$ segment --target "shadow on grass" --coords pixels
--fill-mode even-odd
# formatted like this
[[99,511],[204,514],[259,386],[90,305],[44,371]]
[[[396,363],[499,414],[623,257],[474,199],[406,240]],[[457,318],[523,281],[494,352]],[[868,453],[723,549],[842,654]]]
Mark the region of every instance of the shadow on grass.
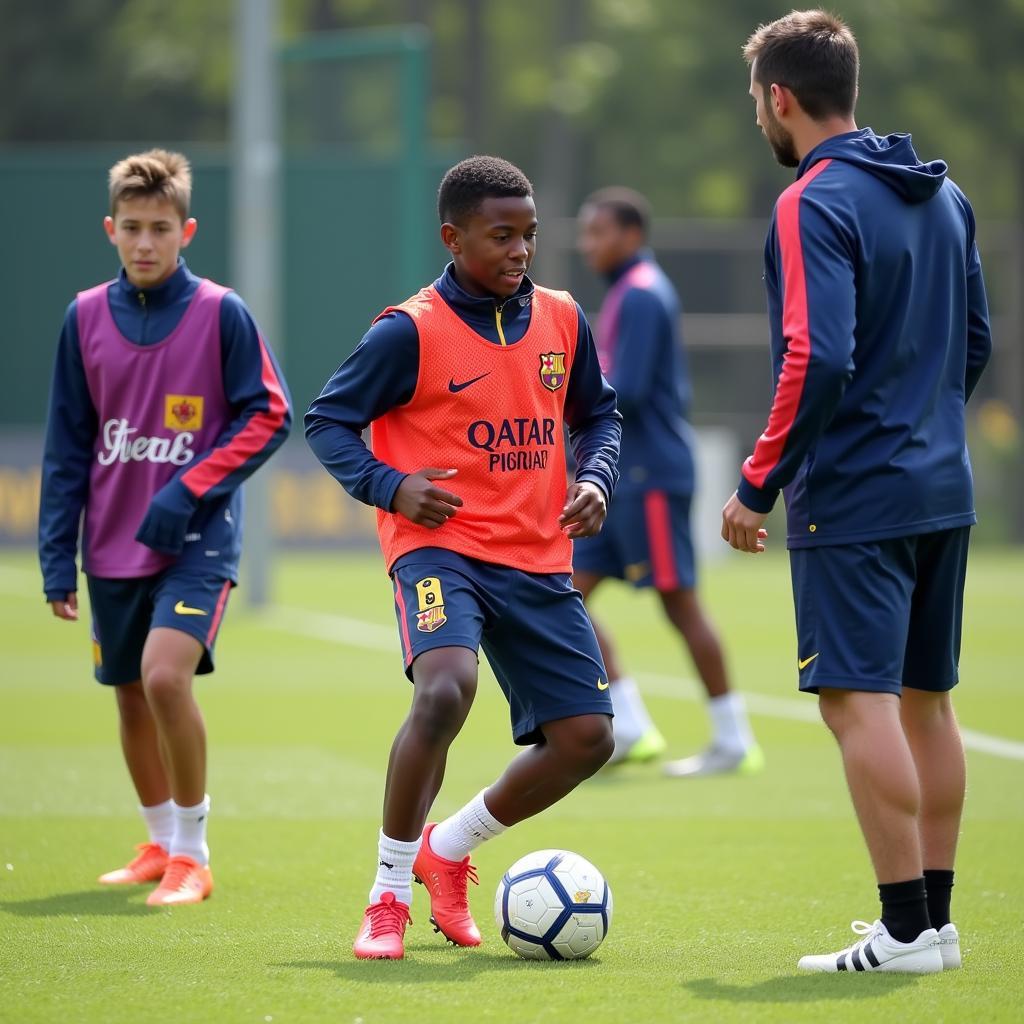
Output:
[[683,987],[697,999],[712,1001],[740,1003],[786,1003],[836,1001],[852,1001],[880,997],[917,983],[920,979],[914,975],[872,973],[863,977],[854,977],[846,972],[833,975],[807,975],[775,977],[750,985],[735,985],[721,982],[713,978],[698,979],[682,983]]
[[51,896],[21,901],[0,902],[0,911],[20,916],[31,917],[127,916],[154,914],[153,908],[147,907],[139,897],[145,895],[137,887],[111,888],[107,889],[55,894]]
[[[468,951],[453,961],[447,958],[441,962],[429,953],[456,953],[456,950],[438,950],[436,946],[424,943],[406,945],[406,958],[397,969],[401,971],[401,978],[396,973],[396,962],[383,960],[310,960],[267,964],[272,968],[329,972],[342,979],[357,982],[394,984],[398,980],[405,982],[457,980],[484,973],[522,971],[526,962],[514,954],[491,953],[478,950]],[[600,968],[600,960],[589,958],[584,960],[560,962],[530,962],[535,969],[550,971],[586,971]],[[421,958],[418,954],[429,954]]]

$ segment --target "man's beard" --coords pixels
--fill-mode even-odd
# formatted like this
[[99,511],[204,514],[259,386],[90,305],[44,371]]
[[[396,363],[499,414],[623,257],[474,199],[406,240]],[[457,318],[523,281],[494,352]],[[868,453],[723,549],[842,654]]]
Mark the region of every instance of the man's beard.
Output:
[[777,162],[788,168],[795,168],[799,166],[800,158],[795,148],[793,137],[776,119],[770,105],[766,102],[765,109],[766,125],[764,131]]

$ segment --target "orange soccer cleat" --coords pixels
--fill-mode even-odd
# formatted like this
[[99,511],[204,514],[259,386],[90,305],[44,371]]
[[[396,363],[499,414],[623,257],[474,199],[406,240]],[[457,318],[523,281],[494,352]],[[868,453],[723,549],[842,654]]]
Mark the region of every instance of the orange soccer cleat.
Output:
[[123,867],[106,873],[98,877],[98,883],[109,885],[143,884],[160,880],[164,874],[168,863],[168,852],[158,844],[151,842],[136,845],[139,854]]
[[213,888],[213,881],[210,868],[185,855],[176,855],[170,857],[160,885],[147,898],[147,906],[169,906],[200,903],[211,895]]
[[429,823],[424,830],[422,842],[413,867],[414,879],[426,887],[430,896],[432,923],[449,941],[458,946],[478,946],[481,942],[481,934],[470,913],[468,903],[468,881],[479,884],[475,869],[471,864],[468,856],[458,863],[436,855],[430,848],[429,837],[437,823]]
[[411,920],[408,906],[398,901],[393,892],[384,892],[379,902],[370,905],[366,908],[363,920],[353,946],[354,955],[360,959],[379,959],[398,960],[404,958],[404,933]]

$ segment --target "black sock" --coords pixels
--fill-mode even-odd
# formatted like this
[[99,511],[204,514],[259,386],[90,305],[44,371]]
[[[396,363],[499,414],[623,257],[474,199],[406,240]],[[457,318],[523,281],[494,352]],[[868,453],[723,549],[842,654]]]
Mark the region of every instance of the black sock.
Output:
[[931,926],[924,877],[924,876],[906,881],[877,885],[882,906],[881,920],[893,938],[901,942],[911,942]]
[[954,870],[926,869],[924,873],[929,917],[933,927],[938,929],[951,922],[950,910],[951,893],[954,883]]

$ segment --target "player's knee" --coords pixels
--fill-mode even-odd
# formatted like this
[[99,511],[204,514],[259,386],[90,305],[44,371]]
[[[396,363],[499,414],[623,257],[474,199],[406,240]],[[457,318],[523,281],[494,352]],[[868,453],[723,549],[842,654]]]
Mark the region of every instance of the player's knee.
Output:
[[559,745],[564,758],[568,761],[581,779],[589,777],[598,771],[610,758],[614,750],[614,739],[610,716],[603,715],[586,715],[571,720],[572,726],[566,735],[561,738]]
[[150,713],[143,687],[139,683],[117,686],[115,691],[119,716],[125,728],[129,730],[148,724]]
[[458,733],[467,716],[475,694],[476,680],[468,675],[448,670],[442,670],[416,679],[412,718],[418,734],[429,743],[449,742]]
[[191,676],[182,672],[174,666],[158,663],[145,669],[143,679],[145,694],[151,708],[157,709],[173,707],[190,691]]

